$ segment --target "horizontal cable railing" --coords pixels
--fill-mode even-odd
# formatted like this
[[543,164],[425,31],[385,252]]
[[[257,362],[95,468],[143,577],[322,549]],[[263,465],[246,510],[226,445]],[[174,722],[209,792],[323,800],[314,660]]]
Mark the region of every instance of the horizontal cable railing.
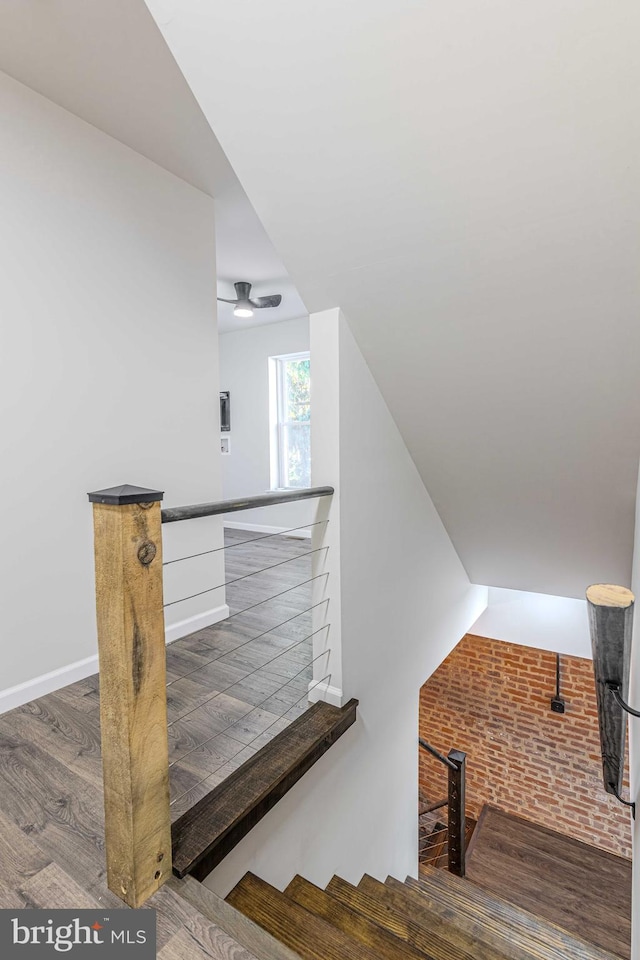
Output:
[[[332,486],[270,493],[251,498],[160,509],[161,492],[126,485],[88,495],[94,506],[101,698],[105,708],[102,725],[108,885],[131,906],[140,906],[171,874],[171,813],[187,809],[305,711],[309,702],[324,698],[331,685],[328,547],[324,542],[327,517],[274,532],[247,524],[242,528],[189,524],[182,533],[178,522],[332,495]],[[184,636],[190,623],[195,633],[165,648],[164,617],[168,609]],[[167,536],[167,560],[163,558],[163,524],[177,524]],[[141,850],[135,839],[139,834],[149,838]]]
[[[198,781],[187,790],[170,801],[170,806],[173,806],[181,801],[193,791],[205,784],[217,785],[222,779],[219,774],[237,759],[240,755],[249,752],[253,755],[252,746],[260,740],[265,742],[265,736],[272,727],[279,723],[308,698],[308,693],[321,684],[330,680],[332,674],[328,674],[311,684],[306,692],[281,714],[279,715],[254,737],[248,743],[238,742],[238,749],[212,773]],[[271,697],[254,707],[240,719],[244,720],[253,713],[263,708],[263,703],[272,698]],[[182,761],[191,753],[207,745],[210,741],[205,741],[181,758]],[[232,733],[235,723],[228,726],[223,732],[229,735],[233,739]],[[283,689],[296,678],[295,677],[281,686],[276,692]],[[170,763],[170,768],[181,761],[177,760]],[[235,764],[229,771],[236,769]],[[321,654],[316,661],[326,654]],[[327,656],[330,651],[326,651]]]
[[[419,737],[419,747],[447,768],[447,798],[433,801],[422,798],[419,811],[419,862],[439,866],[447,865],[449,871],[463,877],[465,873],[466,823],[465,800],[466,755],[459,750],[451,750],[447,757],[423,739]],[[443,811],[446,806],[446,823],[438,816],[438,811]]]

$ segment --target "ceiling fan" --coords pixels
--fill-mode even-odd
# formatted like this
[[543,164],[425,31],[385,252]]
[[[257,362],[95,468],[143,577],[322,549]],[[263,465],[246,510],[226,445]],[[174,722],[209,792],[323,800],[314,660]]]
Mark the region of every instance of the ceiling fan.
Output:
[[236,282],[234,285],[237,297],[235,300],[217,297],[218,301],[234,304],[234,316],[239,317],[252,317],[254,309],[259,309],[276,307],[280,305],[282,298],[280,294],[268,296],[258,297],[254,299],[250,299],[251,284],[247,282]]

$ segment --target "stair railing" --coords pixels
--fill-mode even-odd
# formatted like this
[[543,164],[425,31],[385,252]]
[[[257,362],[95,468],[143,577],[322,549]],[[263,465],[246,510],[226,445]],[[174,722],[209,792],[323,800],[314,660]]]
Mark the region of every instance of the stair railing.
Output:
[[[126,485],[89,493],[93,508],[97,622],[100,681],[100,709],[105,815],[105,845],[108,887],[131,907],[139,907],[169,879],[172,873],[172,852],[167,699],[167,670],[164,607],[192,600],[195,594],[164,604],[162,524],[213,516],[285,502],[332,496],[333,487],[307,488],[236,500],[161,509],[162,491]],[[215,595],[229,584],[244,581],[290,561],[285,560],[217,583],[200,592]],[[225,549],[221,545],[210,550],[166,562],[173,565]],[[313,689],[332,679],[329,673],[306,687],[305,671],[305,703]],[[281,596],[329,574],[319,573],[277,595]],[[270,698],[280,693],[304,672],[299,672],[270,692]],[[317,675],[318,655],[302,668]],[[250,605],[251,610],[275,598],[271,594]],[[326,598],[295,615],[300,616],[328,602]],[[301,554],[310,557],[329,548],[321,546]],[[329,627],[327,622],[304,640]],[[325,646],[320,656],[331,654]],[[295,619],[287,611],[288,623]],[[254,538],[268,541],[268,535]],[[213,691],[212,700],[222,692]],[[273,623],[272,631],[283,624]],[[298,552],[291,562],[301,558]],[[262,703],[248,711],[253,713]]]
[[453,749],[446,757],[423,739],[419,738],[419,746],[447,768],[448,780],[447,798],[428,805],[421,812],[428,813],[446,806],[448,811],[447,826],[447,862],[449,871],[462,878],[465,874],[466,832],[466,791],[465,787],[466,773],[466,753]]

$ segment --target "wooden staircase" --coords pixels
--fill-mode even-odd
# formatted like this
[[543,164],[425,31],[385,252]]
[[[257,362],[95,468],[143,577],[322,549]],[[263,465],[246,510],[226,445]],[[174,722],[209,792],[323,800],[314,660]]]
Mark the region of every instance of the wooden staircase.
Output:
[[[356,887],[335,876],[324,891],[297,875],[283,893],[249,872],[228,895],[224,908],[217,907],[216,922],[223,924],[222,909],[227,911],[227,920],[234,923],[233,928],[225,927],[238,943],[263,960],[356,960],[526,960],[615,960],[613,955],[481,889],[442,870],[422,866],[420,879],[403,882],[388,878],[385,884],[365,875]],[[268,937],[267,953],[259,942],[260,935]],[[200,911],[206,913],[206,906],[199,902]],[[197,884],[190,888],[193,896]]]

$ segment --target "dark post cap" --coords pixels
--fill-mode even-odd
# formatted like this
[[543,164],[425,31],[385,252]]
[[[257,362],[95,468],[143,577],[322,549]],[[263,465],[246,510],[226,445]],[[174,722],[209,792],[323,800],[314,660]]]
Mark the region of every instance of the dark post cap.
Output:
[[162,501],[165,492],[128,484],[124,484],[114,487],[88,493],[89,502],[96,503],[119,505],[138,503],[146,503]]

